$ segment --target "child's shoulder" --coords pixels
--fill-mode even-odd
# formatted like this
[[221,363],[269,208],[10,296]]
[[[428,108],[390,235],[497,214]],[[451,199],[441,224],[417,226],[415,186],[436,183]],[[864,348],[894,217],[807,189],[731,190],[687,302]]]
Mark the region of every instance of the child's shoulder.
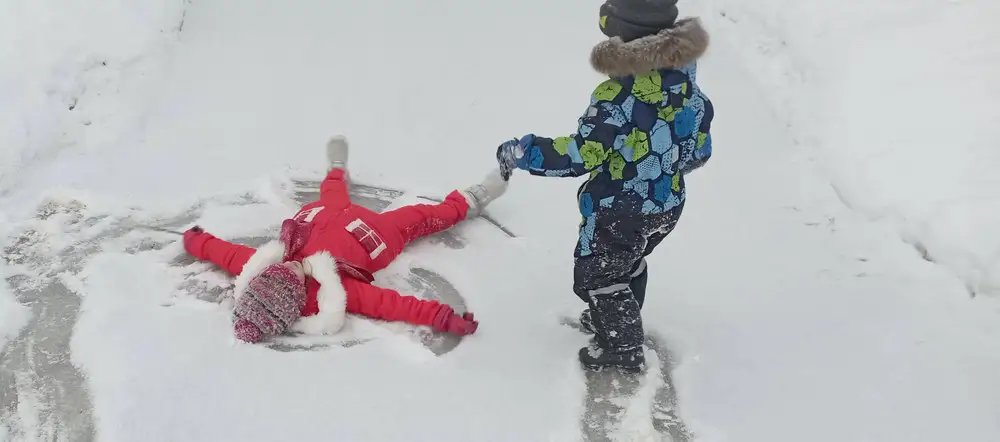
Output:
[[626,77],[610,77],[597,85],[592,94],[594,99],[598,101],[613,101],[617,98],[626,96],[631,93],[635,81],[635,77],[628,76]]

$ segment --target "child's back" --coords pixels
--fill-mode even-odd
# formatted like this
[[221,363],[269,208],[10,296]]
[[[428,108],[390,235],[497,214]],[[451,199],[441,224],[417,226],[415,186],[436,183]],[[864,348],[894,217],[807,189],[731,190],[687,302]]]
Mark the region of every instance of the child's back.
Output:
[[639,312],[644,300],[647,274],[645,258],[673,229],[681,213],[685,199],[684,175],[703,165],[711,155],[710,127],[714,114],[712,103],[696,85],[696,62],[708,47],[708,35],[697,19],[676,20],[675,0],[610,0],[601,7],[600,25],[609,38],[592,50],[591,62],[594,68],[610,77],[592,93],[590,106],[580,119],[577,134],[553,139],[531,134],[501,146],[497,154],[502,167],[516,166],[539,176],[571,177],[591,174],[578,191],[579,208],[583,219],[575,253],[574,292],[591,307],[580,317],[585,326],[596,334],[595,342],[580,351],[581,362],[590,367],[615,366],[632,369],[641,368],[643,331]]

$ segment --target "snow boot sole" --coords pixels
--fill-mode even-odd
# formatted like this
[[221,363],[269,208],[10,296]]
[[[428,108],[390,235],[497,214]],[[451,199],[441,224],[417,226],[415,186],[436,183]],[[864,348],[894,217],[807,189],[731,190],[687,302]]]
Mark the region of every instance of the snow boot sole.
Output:
[[641,373],[645,365],[645,358],[642,349],[625,354],[602,351],[600,355],[594,355],[592,346],[582,348],[579,352],[579,359],[581,363],[586,369],[598,372],[608,369],[616,369],[624,373],[631,374]]

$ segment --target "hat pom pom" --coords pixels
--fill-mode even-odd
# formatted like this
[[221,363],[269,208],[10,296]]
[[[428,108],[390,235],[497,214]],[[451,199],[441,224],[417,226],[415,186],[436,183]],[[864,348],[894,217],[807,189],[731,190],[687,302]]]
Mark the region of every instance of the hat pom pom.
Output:
[[261,330],[249,321],[243,318],[239,318],[234,324],[234,332],[237,338],[241,341],[253,344],[261,341],[263,337]]

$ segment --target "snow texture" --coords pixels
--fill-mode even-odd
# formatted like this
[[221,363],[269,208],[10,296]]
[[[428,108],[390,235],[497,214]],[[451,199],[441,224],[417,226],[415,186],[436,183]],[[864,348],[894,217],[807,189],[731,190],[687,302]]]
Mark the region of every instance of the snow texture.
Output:
[[855,0],[833,2],[766,0],[749,3],[732,0],[714,0],[709,3],[715,31],[740,37],[748,46],[737,55],[753,70],[752,76],[774,92],[767,95],[771,114],[788,124],[800,147],[812,150],[811,159],[817,162],[844,204],[872,219],[890,223],[903,241],[909,244],[928,260],[943,265],[963,280],[970,294],[1000,295],[1000,185],[1000,150],[989,147],[1000,137],[1000,110],[993,101],[1000,93],[996,72],[1000,71],[1000,30],[992,20],[1000,16],[1000,4],[987,0],[898,0],[874,2]]
[[0,195],[7,193],[20,181],[24,172],[38,165],[48,165],[67,150],[94,151],[109,146],[141,122],[142,116],[135,104],[146,99],[149,82],[162,70],[163,45],[173,40],[182,25],[184,8],[187,1],[158,1],[128,0],[95,3],[66,0],[41,0],[26,2],[4,2],[0,7],[0,59],[6,60],[0,70],[0,99],[4,104],[0,112],[0,177]]
[[699,67],[699,84],[717,105],[712,162],[687,179],[689,199],[677,228],[652,256],[643,322],[648,331],[647,374],[620,382],[580,370],[575,354],[588,338],[560,321],[584,307],[571,292],[572,254],[580,218],[575,197],[579,181],[514,175],[509,191],[488,210],[515,238],[481,220],[457,226],[453,236],[419,243],[377,277],[381,284],[413,285],[437,275],[450,283],[481,322],[478,333],[455,344],[434,344],[408,327],[351,317],[343,334],[321,339],[288,338],[269,346],[234,343],[225,299],[232,282],[206,264],[184,260],[175,236],[141,226],[185,227],[197,222],[221,236],[260,241],[300,205],[301,186],[322,177],[325,140],[338,132],[351,138],[351,177],[408,192],[395,205],[474,184],[493,163],[496,144],[529,131],[558,137],[572,132],[592,90],[603,79],[587,65],[590,46],[600,40],[595,5],[559,1],[451,2],[264,0],[78,2],[45,0],[0,5],[0,56],[0,96],[0,196],[4,286],[0,293],[0,396],[0,439],[135,440],[447,440],[936,441],[1000,440],[1000,299],[995,294],[1000,270],[995,138],[998,54],[995,3],[969,0],[868,1],[708,0],[680,4],[684,15],[701,15],[713,37],[710,51]]
[[17,302],[12,291],[6,282],[0,283],[0,350],[1,352],[9,339],[16,337],[19,332],[28,322],[30,315],[27,308]]

